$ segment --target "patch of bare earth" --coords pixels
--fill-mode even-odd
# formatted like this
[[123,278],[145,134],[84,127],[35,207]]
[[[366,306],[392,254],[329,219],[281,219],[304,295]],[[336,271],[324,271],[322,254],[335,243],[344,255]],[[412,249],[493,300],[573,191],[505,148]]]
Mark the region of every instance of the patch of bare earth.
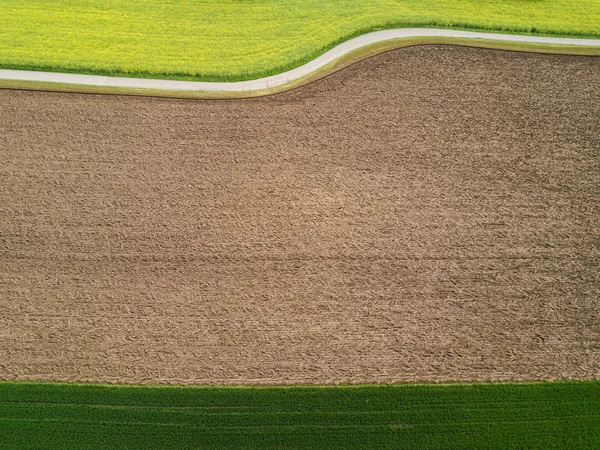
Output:
[[194,101],[13,91],[0,91],[0,376],[4,380],[70,380],[137,383],[232,384],[574,379],[600,379],[600,58],[525,54],[441,46],[402,49],[370,59],[304,88],[268,98],[239,101]]

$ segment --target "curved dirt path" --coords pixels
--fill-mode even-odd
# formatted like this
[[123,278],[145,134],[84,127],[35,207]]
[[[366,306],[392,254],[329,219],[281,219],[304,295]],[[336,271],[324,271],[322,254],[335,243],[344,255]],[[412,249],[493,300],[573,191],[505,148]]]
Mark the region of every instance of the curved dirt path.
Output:
[[256,91],[280,86],[299,79],[308,75],[347,54],[363,47],[392,39],[422,37],[437,37],[460,38],[494,41],[594,47],[600,46],[600,39],[587,39],[548,37],[490,33],[426,28],[403,28],[373,32],[354,38],[339,45],[311,61],[297,68],[271,76],[253,80],[234,82],[199,82],[155,79],[101,76],[33,71],[11,70],[0,70],[0,79],[62,83],[80,85],[126,88],[156,89],[165,90],[219,92],[233,92]]

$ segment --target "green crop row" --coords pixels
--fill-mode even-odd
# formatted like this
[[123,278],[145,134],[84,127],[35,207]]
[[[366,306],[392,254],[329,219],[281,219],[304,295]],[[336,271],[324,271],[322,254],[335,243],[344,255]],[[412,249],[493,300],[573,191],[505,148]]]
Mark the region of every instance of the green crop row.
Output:
[[208,80],[236,80],[256,78],[287,70],[309,60],[345,39],[375,29],[408,26],[428,26],[575,36],[600,36],[600,0],[286,0],[51,0],[12,0],[2,2],[0,17],[0,67],[26,69]]
[[326,387],[179,387],[127,386],[0,382],[0,449],[93,449],[303,448],[540,448],[600,448],[600,382],[576,382],[497,384],[406,385]]

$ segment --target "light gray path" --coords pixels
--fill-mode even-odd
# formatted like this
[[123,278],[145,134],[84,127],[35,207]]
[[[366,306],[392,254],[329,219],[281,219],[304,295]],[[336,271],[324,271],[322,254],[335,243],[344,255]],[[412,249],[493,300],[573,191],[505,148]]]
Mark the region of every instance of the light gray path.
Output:
[[600,46],[600,39],[563,38],[489,33],[427,28],[404,28],[372,32],[352,39],[341,44],[302,66],[283,73],[259,79],[236,82],[199,82],[156,79],[115,77],[16,70],[0,70],[0,79],[53,82],[82,85],[169,90],[223,92],[238,92],[259,90],[279,86],[303,77],[317,70],[351,52],[365,46],[384,41],[401,38],[420,37],[438,37],[461,38],[510,42],[596,47]]

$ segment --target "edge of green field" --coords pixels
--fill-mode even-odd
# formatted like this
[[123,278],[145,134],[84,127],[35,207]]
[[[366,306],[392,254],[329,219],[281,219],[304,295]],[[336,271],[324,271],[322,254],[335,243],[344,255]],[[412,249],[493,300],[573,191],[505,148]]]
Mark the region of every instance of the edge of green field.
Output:
[[600,56],[600,47],[590,47],[494,41],[460,38],[434,37],[421,37],[417,38],[402,38],[389,40],[366,46],[349,53],[316,71],[289,83],[273,88],[252,91],[232,92],[185,91],[133,88],[127,88],[81,85],[62,83],[0,79],[0,88],[78,93],[107,94],[145,96],[199,99],[231,99],[257,97],[275,94],[298,88],[317,80],[356,63],[382,53],[402,48],[420,45],[450,45],[499,50],[561,55],[584,56]]
[[0,382],[0,449],[52,448],[57,449],[100,449],[297,448],[500,448],[579,449],[600,447],[600,381],[560,381],[556,382],[315,386],[226,387],[222,386],[151,386],[26,382]]
[[[557,37],[598,38],[600,34],[582,34],[546,33],[523,29],[483,28],[466,24],[449,27],[445,26],[439,26],[435,23],[429,24],[395,22],[381,26],[373,26],[358,30],[337,39],[304,56],[286,64],[275,65],[269,69],[251,72],[232,74],[207,74],[199,73],[193,74],[177,72],[133,70],[107,70],[100,68],[90,68],[74,66],[61,67],[54,64],[26,64],[4,63],[0,61],[0,69],[21,70],[106,76],[132,78],[163,79],[185,81],[220,82],[232,82],[253,80],[283,73],[301,66],[315,59],[335,47],[354,38],[371,32],[399,28],[431,28],[506,34]],[[509,46],[525,48],[553,48],[555,52],[562,54],[573,54],[557,49],[561,47],[572,49],[582,48],[578,46],[520,43],[505,43],[501,41],[490,41],[489,45],[483,44],[478,47],[497,48],[502,44]],[[446,42],[459,41],[463,40],[473,42],[477,39],[441,38],[431,38]],[[402,38],[399,40],[419,40],[425,42],[430,38],[425,37],[421,38]],[[586,47],[590,49],[597,49],[600,47]]]
[[548,36],[600,37],[600,0],[303,0],[221,0],[217,2],[197,0],[175,0],[159,2],[152,0],[14,0],[3,5],[0,21],[0,66],[6,68],[60,72],[215,81],[237,81],[261,78],[298,67],[344,41],[372,31],[403,27],[418,28],[425,27]]

